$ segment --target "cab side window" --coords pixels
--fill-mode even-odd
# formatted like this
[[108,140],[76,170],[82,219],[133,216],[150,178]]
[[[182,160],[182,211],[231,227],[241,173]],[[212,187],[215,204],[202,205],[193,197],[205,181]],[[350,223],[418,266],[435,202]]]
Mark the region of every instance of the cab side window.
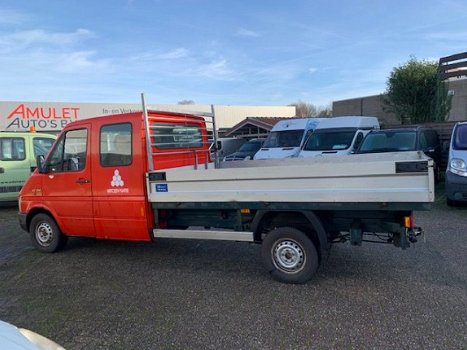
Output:
[[121,124],[116,124],[106,125],[101,128],[100,135],[100,163],[102,167],[127,166],[132,163],[132,127],[130,123],[123,123]]
[[79,171],[84,169],[85,165],[87,150],[87,129],[79,129],[66,132],[61,138],[55,146],[47,160],[46,166],[50,172],[64,172]]
[[12,137],[5,138],[0,138],[0,160],[5,161],[18,161],[26,159],[25,148],[25,142],[24,138]]

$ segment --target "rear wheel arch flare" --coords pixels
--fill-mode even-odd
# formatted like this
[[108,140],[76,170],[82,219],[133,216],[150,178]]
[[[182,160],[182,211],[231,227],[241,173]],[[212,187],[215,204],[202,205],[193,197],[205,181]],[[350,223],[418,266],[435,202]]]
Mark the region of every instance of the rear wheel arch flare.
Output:
[[[318,216],[313,211],[292,211],[280,210],[276,211],[258,210],[252,224],[252,230],[254,233],[254,239],[257,243],[262,241],[262,235],[270,225],[269,230],[275,227],[288,226],[298,226],[299,229],[303,225],[313,228],[311,232],[307,232],[312,240],[314,240],[316,245],[319,250],[329,250],[330,246],[328,241],[326,232]],[[298,220],[294,225],[286,220],[288,218]],[[273,221],[277,220],[276,225]]]

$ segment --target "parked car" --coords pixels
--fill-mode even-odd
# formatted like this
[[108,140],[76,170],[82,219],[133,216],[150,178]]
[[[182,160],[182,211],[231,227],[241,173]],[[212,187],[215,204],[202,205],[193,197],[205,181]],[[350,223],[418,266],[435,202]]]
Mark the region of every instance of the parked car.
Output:
[[[222,160],[223,158],[239,149],[240,146],[246,142],[246,139],[240,138],[218,138],[217,141],[217,145],[216,147],[218,159]],[[213,159],[213,154],[212,157]]]
[[51,340],[43,336],[24,328],[20,328],[0,320],[0,349],[37,350],[64,350],[64,348]]
[[415,151],[422,151],[434,160],[435,166],[434,171],[436,183],[440,178],[441,150],[442,149],[438,133],[433,129],[425,127],[417,127],[415,128],[408,128],[386,129],[376,131],[372,131],[366,135],[356,153],[371,153],[392,152]]
[[224,157],[224,161],[247,160],[253,159],[254,156],[259,150],[262,146],[264,142],[264,139],[252,139],[241,145],[238,151]]
[[448,205],[455,205],[459,203],[467,203],[467,122],[461,122],[456,124],[453,130],[451,138],[447,168],[445,176],[445,186]]
[[16,201],[20,190],[25,181],[36,167],[36,160],[37,156],[46,154],[55,140],[57,136],[42,133],[30,132],[0,132],[0,202],[5,202]]

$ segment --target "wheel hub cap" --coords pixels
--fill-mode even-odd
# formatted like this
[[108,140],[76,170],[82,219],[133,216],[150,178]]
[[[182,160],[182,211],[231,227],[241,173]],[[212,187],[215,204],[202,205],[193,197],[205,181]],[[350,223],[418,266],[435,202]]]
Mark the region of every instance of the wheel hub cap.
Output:
[[280,242],[274,247],[273,252],[274,263],[276,267],[286,272],[291,273],[295,273],[299,271],[303,268],[305,261],[305,257],[304,252],[302,248],[297,242],[289,240],[285,240]]
[[52,240],[53,236],[53,231],[50,225],[46,223],[42,223],[37,226],[36,231],[36,236],[37,240],[40,244],[44,246],[49,245]]

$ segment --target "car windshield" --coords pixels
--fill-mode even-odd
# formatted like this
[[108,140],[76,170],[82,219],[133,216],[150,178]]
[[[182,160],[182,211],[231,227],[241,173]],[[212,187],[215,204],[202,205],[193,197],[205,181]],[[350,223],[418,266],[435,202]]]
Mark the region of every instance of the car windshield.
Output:
[[467,148],[467,124],[463,124],[457,126],[453,140],[453,145],[454,149],[461,150],[466,150]]
[[369,133],[363,141],[359,149],[359,153],[371,153],[386,152],[407,151],[416,150],[416,132],[408,130],[406,131],[389,131],[385,132]]
[[263,146],[263,147],[267,148],[288,147],[298,147],[300,146],[304,131],[303,128],[299,130],[294,130],[274,131],[269,134]]
[[305,144],[304,149],[306,151],[313,151],[336,150],[343,150],[349,148],[355,135],[355,131],[335,131],[329,132],[313,133]]
[[248,142],[246,143],[245,143],[240,147],[238,151],[241,152],[253,152],[259,150],[260,146],[261,148],[261,143],[259,142]]

